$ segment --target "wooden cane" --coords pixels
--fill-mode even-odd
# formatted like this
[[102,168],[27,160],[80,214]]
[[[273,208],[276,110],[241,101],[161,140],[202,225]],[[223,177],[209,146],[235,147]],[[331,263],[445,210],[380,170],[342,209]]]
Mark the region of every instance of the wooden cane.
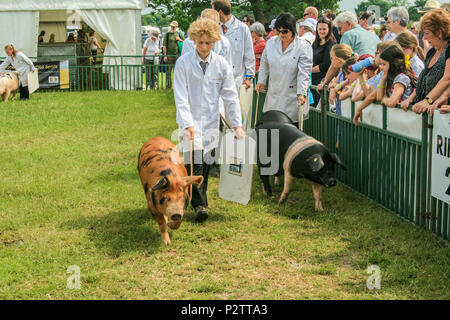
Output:
[[259,102],[259,91],[257,91],[257,98],[255,110],[255,114],[254,127],[255,129],[256,125],[258,116]]
[[[194,141],[192,138],[190,141],[190,175],[192,178],[193,174],[193,145]],[[189,202],[191,202],[193,193],[193,185],[191,182],[190,187],[190,195]]]

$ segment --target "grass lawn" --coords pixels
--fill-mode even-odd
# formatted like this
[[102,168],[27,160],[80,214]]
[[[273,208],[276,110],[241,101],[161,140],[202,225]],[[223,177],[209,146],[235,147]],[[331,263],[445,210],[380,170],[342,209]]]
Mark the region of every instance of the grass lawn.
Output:
[[[218,196],[218,178],[212,178],[210,188],[210,218],[203,226],[193,223],[194,214],[190,208],[180,229],[171,232],[172,246],[162,245],[156,223],[149,213],[136,168],[139,149],[148,138],[156,136],[168,137],[176,127],[173,95],[171,91],[131,92],[39,93],[26,102],[0,103],[0,299],[319,299],[450,299],[450,248],[429,232],[415,227],[341,185],[323,192],[325,212],[315,213],[310,182],[296,181],[287,205],[278,206],[275,199],[268,199],[261,191],[259,178],[255,176],[252,199],[247,207],[221,200]],[[374,263],[381,269],[381,289],[373,291],[366,288],[367,268]],[[67,267],[77,265],[81,270],[81,290],[67,289]]]

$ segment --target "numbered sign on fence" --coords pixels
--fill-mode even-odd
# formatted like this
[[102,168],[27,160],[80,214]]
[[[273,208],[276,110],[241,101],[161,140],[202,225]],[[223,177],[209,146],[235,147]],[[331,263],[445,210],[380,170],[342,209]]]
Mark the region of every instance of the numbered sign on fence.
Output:
[[434,115],[432,150],[432,196],[447,203],[450,203],[450,114],[441,114],[437,109]]

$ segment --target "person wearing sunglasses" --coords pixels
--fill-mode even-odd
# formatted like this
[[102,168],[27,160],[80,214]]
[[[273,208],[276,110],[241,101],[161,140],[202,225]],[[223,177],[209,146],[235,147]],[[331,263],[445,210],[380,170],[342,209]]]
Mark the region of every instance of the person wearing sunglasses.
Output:
[[314,19],[316,22],[318,18],[318,9],[314,7],[307,7],[304,12],[303,17],[305,20],[309,18]]
[[262,56],[257,87],[256,91],[266,90],[266,84],[268,81],[268,89],[263,111],[276,110],[284,112],[291,118],[294,123],[299,121],[298,112],[298,103],[304,105],[308,92],[313,62],[311,45],[297,36],[296,27],[296,19],[291,13],[283,13],[276,20],[275,27],[279,33],[278,37],[271,38],[267,43]]

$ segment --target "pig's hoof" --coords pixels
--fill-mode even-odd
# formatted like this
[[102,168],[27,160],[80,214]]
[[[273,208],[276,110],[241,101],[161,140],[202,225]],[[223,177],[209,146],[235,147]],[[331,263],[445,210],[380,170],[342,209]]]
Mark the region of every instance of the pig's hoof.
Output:
[[281,204],[285,202],[287,198],[287,195],[283,194],[282,194],[279,200],[278,204]]
[[323,210],[323,209],[322,205],[316,205],[315,207],[315,211],[318,212],[322,212]]
[[163,235],[162,234],[161,238],[164,244],[166,245],[170,245],[171,243],[171,241],[168,235],[165,236]]

